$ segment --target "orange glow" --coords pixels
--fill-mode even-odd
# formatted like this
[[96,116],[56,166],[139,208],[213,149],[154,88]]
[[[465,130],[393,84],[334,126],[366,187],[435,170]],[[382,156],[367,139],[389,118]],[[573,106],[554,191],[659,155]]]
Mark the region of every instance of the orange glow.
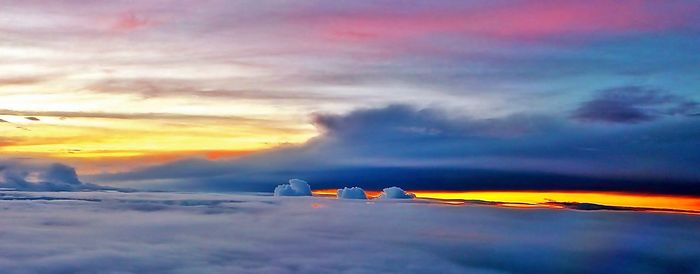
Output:
[[322,204],[318,203],[313,203],[312,202],[311,207],[315,209],[326,207]]
[[229,150],[222,150],[218,151],[205,151],[206,158],[210,160],[216,160],[224,158],[230,158],[232,157],[243,156],[251,153],[255,151],[251,151]]
[[[408,191],[415,194],[417,198],[430,199],[453,202],[471,200],[494,202],[499,206],[508,207],[545,207],[562,208],[563,206],[550,202],[569,203],[589,203],[610,206],[644,208],[649,209],[686,211],[700,212],[700,198],[683,196],[643,194],[611,192],[546,192],[524,191]],[[314,194],[326,196],[335,194],[335,189],[314,190]],[[367,191],[368,197],[376,197],[381,193],[377,191]]]
[[419,191],[414,192],[418,198],[420,198],[494,201],[506,203],[542,204],[553,201],[560,202],[592,203],[596,204],[613,206],[632,207],[700,211],[700,198],[679,196],[661,195],[651,195],[627,193],[599,192],[545,192],[523,191],[485,191],[463,192],[446,192]]

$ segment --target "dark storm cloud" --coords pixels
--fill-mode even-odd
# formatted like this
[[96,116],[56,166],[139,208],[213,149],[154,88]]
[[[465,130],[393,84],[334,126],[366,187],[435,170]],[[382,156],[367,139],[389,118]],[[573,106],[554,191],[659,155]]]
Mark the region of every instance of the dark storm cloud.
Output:
[[299,146],[289,146],[232,160],[216,161],[188,159],[138,171],[92,177],[99,183],[130,182],[148,188],[269,191],[289,178],[307,179],[316,188],[331,188],[354,185],[368,189],[380,189],[391,186],[399,186],[406,189],[483,190],[609,190],[657,193],[673,193],[700,194],[700,174],[695,167],[700,163],[700,150],[700,125],[688,118],[643,126],[604,128],[586,124],[572,124],[563,119],[541,116],[516,115],[497,119],[476,119],[447,113],[436,109],[419,109],[402,105],[394,105],[383,108],[358,110],[344,115],[315,114],[313,122],[323,134]]
[[662,90],[646,88],[638,86],[623,86],[600,91],[598,95],[593,99],[582,104],[574,113],[573,118],[584,121],[599,122],[624,123],[636,123],[650,121],[654,120],[663,116],[674,115],[692,115],[692,111],[697,111],[700,106],[698,103],[681,97],[675,96]]

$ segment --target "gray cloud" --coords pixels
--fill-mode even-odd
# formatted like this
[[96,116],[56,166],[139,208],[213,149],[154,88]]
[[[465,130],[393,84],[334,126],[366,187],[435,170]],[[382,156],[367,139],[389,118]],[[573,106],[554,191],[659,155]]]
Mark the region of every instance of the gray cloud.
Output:
[[691,115],[700,108],[700,104],[696,102],[680,97],[671,94],[662,90],[646,88],[637,86],[625,86],[601,90],[595,99],[585,102],[574,112],[573,117],[578,120],[596,122],[627,123],[636,123],[650,121],[657,119],[664,116],[675,115]]
[[[73,118],[97,118],[120,119],[171,119],[176,120],[180,119],[184,120],[191,119],[214,119],[248,121],[262,121],[258,119],[230,116],[202,115],[193,115],[173,113],[125,113],[103,112],[82,112],[60,111],[22,111],[7,109],[0,109],[0,115],[25,116],[25,115],[46,116]],[[39,119],[33,116],[29,116],[24,118],[33,121],[38,121]]]
[[114,189],[81,182],[74,168],[59,163],[49,164],[23,163],[23,161],[0,161],[0,188],[7,189],[30,191],[72,191],[85,190]]
[[[98,81],[87,86],[88,90],[104,93],[125,94],[130,93],[137,94],[146,98],[159,97],[204,97],[234,100],[266,100],[270,101],[277,100],[306,101],[339,101],[348,98],[338,95],[306,91],[305,92],[282,89],[278,90],[259,88],[264,79],[256,79],[251,83],[251,79],[243,77],[239,79],[211,79],[204,83],[195,80],[163,78],[157,79],[148,78],[130,79],[110,79]],[[293,77],[279,77],[283,78],[266,84],[279,86],[284,84],[288,85],[294,81]],[[248,88],[231,89],[225,87],[230,85],[241,86],[251,86]]]
[[695,167],[700,161],[698,154],[684,153],[699,149],[700,127],[690,119],[651,124],[647,127],[600,128],[586,124],[578,124],[545,116],[516,115],[498,119],[478,119],[448,114],[438,109],[420,109],[398,104],[383,108],[358,110],[344,115],[316,114],[313,121],[322,134],[302,145],[282,147],[233,160],[213,161],[198,159],[187,159],[141,170],[90,177],[96,182],[113,185],[128,182],[129,186],[183,190],[252,191],[270,192],[280,182],[292,177],[312,181],[318,188],[336,188],[351,185],[376,190],[395,185],[407,189],[456,189],[603,190],[667,193],[700,193],[699,174]]

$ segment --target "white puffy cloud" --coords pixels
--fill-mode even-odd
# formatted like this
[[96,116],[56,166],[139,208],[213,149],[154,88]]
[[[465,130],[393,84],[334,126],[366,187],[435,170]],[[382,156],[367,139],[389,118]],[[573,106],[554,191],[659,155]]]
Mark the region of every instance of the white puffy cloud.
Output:
[[409,193],[398,187],[391,187],[387,188],[384,188],[382,192],[378,198],[381,199],[411,199],[415,198],[415,194]]
[[340,199],[367,199],[367,197],[363,189],[358,187],[353,187],[349,188],[345,187],[342,189],[338,189],[337,192],[337,198]]
[[275,188],[274,192],[274,196],[312,196],[310,185],[305,181],[298,179],[290,179],[288,184],[279,185]]

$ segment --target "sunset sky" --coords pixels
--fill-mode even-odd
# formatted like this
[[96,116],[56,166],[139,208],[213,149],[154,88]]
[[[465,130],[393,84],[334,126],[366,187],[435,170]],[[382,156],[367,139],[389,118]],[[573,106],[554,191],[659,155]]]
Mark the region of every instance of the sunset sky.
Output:
[[270,187],[293,176],[307,179],[323,189],[352,184],[374,189],[396,184],[411,189],[456,190],[543,190],[628,191],[645,193],[700,195],[700,15],[700,2],[691,0],[489,1],[176,1],[77,1],[0,1],[0,166],[28,169],[54,161],[75,167],[84,181],[118,186],[194,190],[240,190],[271,191]]

